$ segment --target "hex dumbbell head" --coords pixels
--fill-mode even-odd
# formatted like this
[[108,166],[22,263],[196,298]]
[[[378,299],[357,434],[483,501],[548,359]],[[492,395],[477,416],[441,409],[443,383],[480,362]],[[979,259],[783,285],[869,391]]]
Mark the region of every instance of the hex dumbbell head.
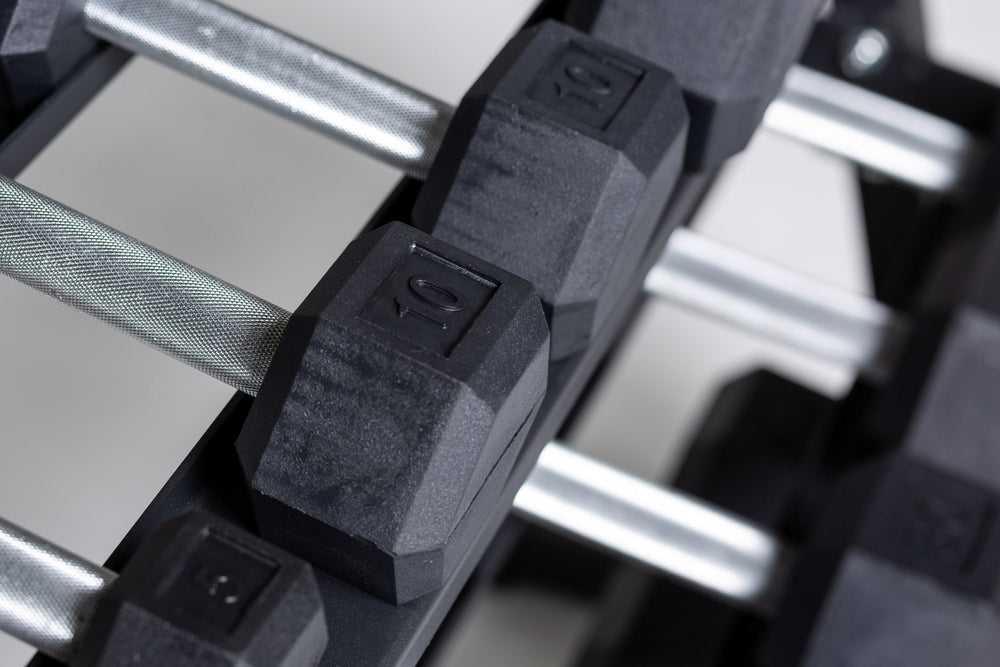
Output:
[[896,444],[894,449],[844,476],[829,493],[805,551],[795,569],[765,651],[767,666],[801,665],[981,665],[994,663],[1000,644],[1000,433],[994,389],[1000,381],[1000,366],[983,360],[1000,358],[1000,321],[993,298],[992,314],[985,305],[957,307],[948,317],[937,316],[917,320],[903,369],[878,406],[866,437],[881,445]]
[[7,113],[19,113],[29,109],[49,92],[94,48],[98,42],[84,31],[82,20],[83,0],[7,0],[0,8],[0,74],[4,87],[0,100],[0,108]]
[[796,565],[764,651],[763,663],[771,667],[904,664],[916,667],[993,664],[1000,646],[1000,614],[996,605],[1000,577],[1000,494],[908,456],[896,456],[859,470],[838,484],[813,536]]
[[691,129],[686,161],[688,169],[701,170],[718,167],[724,160],[745,148],[768,106],[778,92],[787,70],[795,61],[803,48],[824,0],[755,0],[749,3],[724,0],[571,0],[566,16],[568,23],[669,70],[677,77],[684,89],[691,116]]
[[546,388],[548,334],[541,304],[529,283],[406,225],[395,223],[362,236],[352,243],[292,317],[237,446],[251,490],[260,532],[310,559],[314,564],[385,599],[400,604],[438,588],[452,570],[464,546],[455,530],[474,504],[492,504],[502,485],[487,482],[506,478]]
[[513,38],[462,101],[414,209],[415,224],[454,245],[494,263],[534,283],[545,302],[551,321],[553,359],[565,357],[587,346],[632,278],[679,172],[688,120],[678,85],[669,73],[562,25],[548,21]]
[[318,664],[327,642],[326,622],[316,581],[308,564],[250,534],[208,514],[197,511],[166,522],[151,534],[99,602],[73,663],[74,667],[122,667],[136,665],[155,667],[200,667],[206,665],[250,667],[299,667]]

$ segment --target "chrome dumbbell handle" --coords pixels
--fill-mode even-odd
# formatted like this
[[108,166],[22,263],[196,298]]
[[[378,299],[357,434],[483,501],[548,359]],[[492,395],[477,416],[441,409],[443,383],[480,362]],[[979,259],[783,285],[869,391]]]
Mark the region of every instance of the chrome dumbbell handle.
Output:
[[87,32],[126,49],[143,55],[327,135],[420,179],[425,177],[438,150],[454,110],[450,106],[370,70],[209,0],[158,0],[154,2],[122,0],[88,0],[83,11]]
[[0,517],[0,630],[28,643],[49,656],[67,662],[74,655],[77,641],[88,624],[97,601],[117,575],[111,571],[91,563],[5,520]]
[[290,315],[287,311],[33,191],[9,179],[0,177],[0,272],[104,322],[201,371],[251,395],[256,394]]

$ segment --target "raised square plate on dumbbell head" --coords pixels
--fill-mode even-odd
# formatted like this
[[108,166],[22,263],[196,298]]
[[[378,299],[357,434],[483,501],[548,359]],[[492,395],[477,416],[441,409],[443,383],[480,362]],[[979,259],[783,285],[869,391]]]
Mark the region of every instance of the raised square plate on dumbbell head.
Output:
[[506,478],[545,391],[548,359],[548,333],[541,304],[529,283],[403,224],[395,223],[366,234],[351,244],[293,316],[237,445],[250,488],[261,534],[309,559],[314,564],[374,594],[400,604],[440,587],[465,547],[455,530],[474,503],[492,503],[502,486],[487,481]]
[[680,170],[688,120],[678,84],[668,72],[562,25],[548,21],[515,37],[468,92],[451,123],[442,148],[413,211],[416,226],[534,283],[547,307],[551,322],[553,359],[563,358],[584,348],[599,330],[635,272]]
[[139,549],[98,605],[73,666],[115,667],[125,665],[161,667],[202,664],[253,667],[317,665],[327,642],[325,615],[315,579],[308,564],[250,534],[202,511],[172,519],[155,530]]

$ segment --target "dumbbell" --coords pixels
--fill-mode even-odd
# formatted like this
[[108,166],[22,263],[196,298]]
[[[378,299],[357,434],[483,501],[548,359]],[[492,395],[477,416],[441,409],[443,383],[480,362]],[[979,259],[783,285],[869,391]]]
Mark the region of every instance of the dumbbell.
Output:
[[154,528],[119,575],[86,561],[0,518],[0,561],[4,571],[0,583],[0,627],[48,655],[75,667],[123,667],[136,664],[168,667],[200,667],[208,665],[307,667],[317,665],[328,640],[321,595],[309,564],[210,514],[192,511]]
[[545,390],[548,362],[548,332],[541,304],[529,283],[398,222],[368,233],[353,242],[293,315],[5,179],[0,186],[0,271],[120,328],[172,356],[257,397],[237,445],[261,534],[327,571],[398,604],[440,587],[471,538],[477,509],[492,505],[523,442]]

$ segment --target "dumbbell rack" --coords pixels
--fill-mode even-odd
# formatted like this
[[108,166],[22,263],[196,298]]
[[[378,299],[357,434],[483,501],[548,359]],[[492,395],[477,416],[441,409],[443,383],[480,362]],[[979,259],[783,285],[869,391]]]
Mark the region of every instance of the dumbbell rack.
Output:
[[[599,378],[601,365],[621,341],[642,304],[645,275],[659,257],[671,229],[688,224],[715,180],[716,173],[684,175],[628,292],[633,296],[621,302],[598,340],[584,352],[552,365],[546,401],[506,486],[501,504],[481,520],[481,531],[457,573],[438,591],[402,607],[391,606],[319,572],[332,634],[325,664],[414,664],[423,654],[505,519],[507,510],[542,448],[567,428],[577,410],[584,409],[587,393]],[[233,398],[108,560],[108,568],[119,570],[151,528],[184,508],[202,508],[252,530],[253,518],[233,444],[253,400],[240,393]],[[931,230],[949,225],[955,210],[945,199],[924,196],[909,188],[862,176],[862,186],[877,296],[884,302],[906,311],[914,294],[906,289],[926,266],[934,238]],[[904,59],[892,61],[887,70],[860,83],[874,91],[949,120],[980,136],[997,137],[992,121],[1000,104],[999,89],[931,63],[921,62],[922,84],[916,87],[904,73],[915,64]],[[0,172],[14,177],[127,61],[129,55],[105,44],[34,112],[12,128],[0,145]],[[854,26],[829,24],[819,27],[803,60],[812,68],[839,77],[838,61],[830,56]],[[405,177],[362,231],[370,230],[397,219],[408,219],[420,182]],[[988,183],[975,183],[961,197],[991,206],[995,197]],[[530,21],[553,15],[559,3],[545,2]],[[38,656],[31,665],[59,664],[50,659]],[[998,152],[991,144],[986,151],[991,166]],[[900,237],[907,238],[905,253],[897,252]],[[901,228],[913,220],[920,220],[918,227]],[[877,15],[879,21],[892,20],[891,16]],[[917,43],[921,36],[909,35]]]

